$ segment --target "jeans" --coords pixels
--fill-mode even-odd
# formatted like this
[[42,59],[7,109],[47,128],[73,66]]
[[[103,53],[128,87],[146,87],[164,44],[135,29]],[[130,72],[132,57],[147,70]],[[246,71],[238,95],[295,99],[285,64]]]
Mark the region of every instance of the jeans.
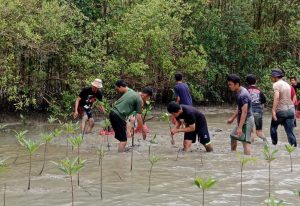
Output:
[[284,126],[285,131],[287,135],[288,141],[290,145],[297,146],[296,138],[293,131],[294,127],[294,110],[292,109],[288,109],[290,110],[280,111],[276,113],[277,120],[275,122],[272,118],[271,124],[270,131],[272,142],[275,146],[277,144],[278,140],[277,129],[279,125],[280,124]]

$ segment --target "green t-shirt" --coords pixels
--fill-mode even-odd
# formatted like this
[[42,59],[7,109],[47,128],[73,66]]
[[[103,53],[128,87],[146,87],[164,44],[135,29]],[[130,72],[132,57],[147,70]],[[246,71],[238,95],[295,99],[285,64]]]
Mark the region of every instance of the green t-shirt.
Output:
[[112,111],[116,113],[118,116],[124,120],[126,120],[135,110],[137,113],[141,113],[142,111],[142,100],[139,94],[131,89],[128,90],[128,91],[121,96],[122,97],[118,99],[113,106]]

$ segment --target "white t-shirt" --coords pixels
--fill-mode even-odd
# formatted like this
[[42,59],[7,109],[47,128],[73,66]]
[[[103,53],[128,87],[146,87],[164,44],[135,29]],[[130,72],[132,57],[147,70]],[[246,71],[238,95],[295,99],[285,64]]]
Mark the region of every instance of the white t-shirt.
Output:
[[279,80],[273,84],[273,86],[274,92],[278,91],[279,93],[279,101],[276,110],[276,112],[281,111],[285,111],[289,109],[294,108],[294,105],[291,99],[291,86],[286,82],[281,79]]

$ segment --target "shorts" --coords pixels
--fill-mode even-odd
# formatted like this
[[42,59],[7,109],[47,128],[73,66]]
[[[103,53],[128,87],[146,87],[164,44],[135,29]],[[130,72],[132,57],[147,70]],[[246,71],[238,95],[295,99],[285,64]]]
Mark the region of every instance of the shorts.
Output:
[[201,128],[197,129],[193,132],[185,132],[184,135],[184,140],[191,140],[193,144],[194,143],[196,142],[196,138],[198,134],[198,141],[205,146],[211,143],[210,138],[210,136],[208,130],[207,125],[203,125]]
[[263,126],[263,113],[253,113],[254,119],[256,130],[262,130]]
[[115,138],[121,142],[125,142],[127,141],[126,126],[126,121],[125,121],[118,116],[115,112],[111,111],[109,115],[109,118],[113,129],[115,133]]
[[251,144],[251,135],[254,125],[254,118],[255,117],[251,116],[247,118],[242,128],[242,133],[243,133],[241,137],[238,137],[236,134],[238,127],[237,125],[232,131],[230,135],[231,139],[231,143],[232,143],[236,140],[237,140]]

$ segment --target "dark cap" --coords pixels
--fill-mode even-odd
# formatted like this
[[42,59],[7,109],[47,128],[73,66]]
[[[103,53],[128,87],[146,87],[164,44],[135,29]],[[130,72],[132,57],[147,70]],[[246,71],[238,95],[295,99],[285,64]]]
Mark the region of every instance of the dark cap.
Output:
[[281,69],[276,68],[272,70],[271,75],[273,77],[283,77],[284,75]]

